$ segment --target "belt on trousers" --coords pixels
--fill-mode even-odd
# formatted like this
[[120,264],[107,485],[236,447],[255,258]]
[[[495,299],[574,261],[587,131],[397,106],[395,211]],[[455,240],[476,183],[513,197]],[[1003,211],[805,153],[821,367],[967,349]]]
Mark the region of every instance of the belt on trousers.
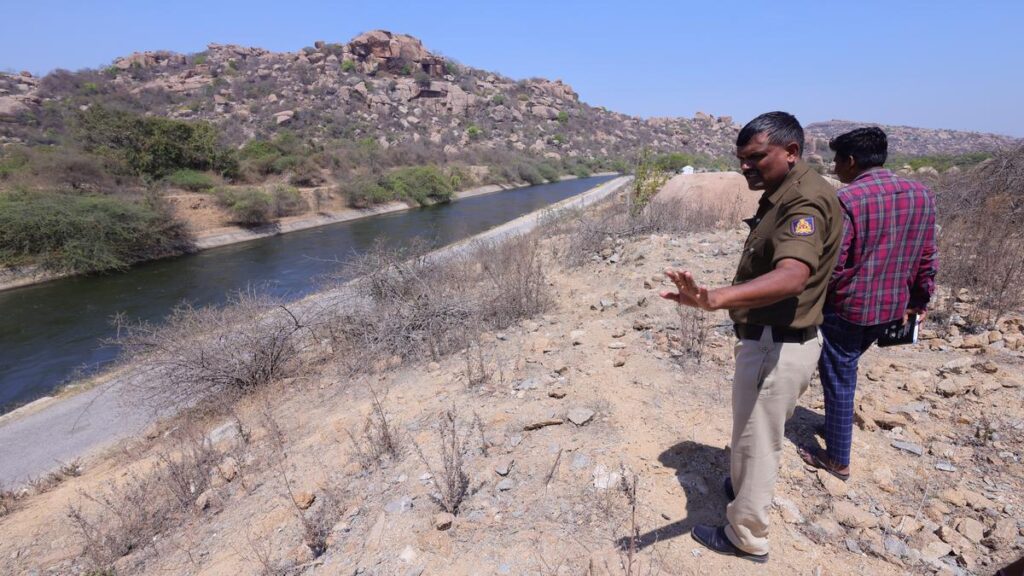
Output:
[[[800,329],[771,326],[772,340],[776,343],[803,343],[808,341],[817,337],[818,327],[814,326]],[[734,331],[738,339],[748,340],[760,340],[762,336],[765,326],[749,324],[734,324]]]

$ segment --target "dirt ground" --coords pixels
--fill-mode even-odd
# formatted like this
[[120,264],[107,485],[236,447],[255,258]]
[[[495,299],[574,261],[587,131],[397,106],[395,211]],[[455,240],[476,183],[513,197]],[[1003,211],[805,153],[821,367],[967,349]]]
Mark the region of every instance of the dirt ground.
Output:
[[[242,401],[228,418],[158,423],[144,435],[83,464],[83,472],[42,493],[21,498],[0,521],[0,574],[85,574],[91,544],[73,529],[67,513],[75,505],[88,515],[103,508],[102,494],[125,493],[133,477],[145,474],[187,429],[199,431],[216,450],[215,477],[194,508],[161,526],[148,544],[116,561],[117,574],[337,574],[408,575],[753,574],[753,563],[712,554],[689,538],[694,523],[723,524],[726,500],[721,483],[727,473],[733,338],[727,314],[686,314],[656,295],[669,286],[661,273],[666,267],[690,269],[713,285],[729,283],[745,236],[740,226],[690,233],[655,233],[603,241],[583,267],[565,264],[566,236],[545,239],[545,268],[556,303],[548,313],[498,333],[483,333],[472,350],[433,362],[428,357],[363,379],[348,380],[328,361],[310,377],[280,383]],[[1017,316],[990,333],[969,334],[948,321],[930,326],[921,345],[869,351],[861,363],[851,479],[846,485],[805,467],[791,442],[785,445],[772,514],[771,559],[758,574],[988,574],[1022,555],[1024,547],[1024,418],[1024,339]],[[467,447],[464,464],[470,490],[454,518],[439,515],[437,480],[444,475],[437,428],[450,412]],[[680,176],[668,184],[661,198],[677,200],[743,198],[745,212],[757,203],[737,174]],[[378,467],[362,465],[356,449],[373,406],[375,392],[401,446],[400,455]],[[812,441],[824,407],[819,384],[813,383],[786,429],[790,441]],[[329,516],[325,548],[318,556],[305,544],[304,521]],[[940,307],[964,311],[970,296],[947,297]]]

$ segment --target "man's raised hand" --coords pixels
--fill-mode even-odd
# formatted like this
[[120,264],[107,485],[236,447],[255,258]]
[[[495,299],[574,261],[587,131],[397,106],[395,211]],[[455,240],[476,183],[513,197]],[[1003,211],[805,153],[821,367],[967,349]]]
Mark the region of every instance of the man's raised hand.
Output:
[[673,283],[679,292],[664,291],[660,292],[661,297],[678,302],[680,304],[707,310],[711,309],[709,301],[709,297],[707,288],[698,286],[692,275],[689,271],[679,271],[670,269],[666,269],[665,274]]

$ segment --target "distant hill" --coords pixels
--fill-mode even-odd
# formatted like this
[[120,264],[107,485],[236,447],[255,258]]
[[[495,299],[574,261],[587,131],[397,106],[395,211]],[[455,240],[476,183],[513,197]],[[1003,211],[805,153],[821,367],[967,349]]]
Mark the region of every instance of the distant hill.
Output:
[[858,122],[843,120],[831,120],[826,122],[814,122],[805,127],[809,143],[808,148],[811,152],[823,152],[828,150],[828,140],[856,128],[868,126],[878,126],[887,133],[891,153],[908,156],[958,155],[974,152],[988,152],[1013,148],[1022,141],[1008,136],[985,133],[939,129],[931,129],[902,126],[885,125],[867,122]]

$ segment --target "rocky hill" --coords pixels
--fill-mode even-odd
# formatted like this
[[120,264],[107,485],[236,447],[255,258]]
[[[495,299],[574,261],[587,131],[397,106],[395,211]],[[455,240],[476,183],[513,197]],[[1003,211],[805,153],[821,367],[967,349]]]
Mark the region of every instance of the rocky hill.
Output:
[[574,89],[558,80],[531,79],[516,81],[501,75],[467,67],[428,51],[417,38],[376,30],[360,35],[347,44],[318,43],[295,53],[274,53],[260,48],[211,44],[205,52],[187,55],[164,52],[141,52],[119,59],[105,70],[57,71],[39,79],[25,73],[15,76],[0,76],[0,137],[5,141],[42,141],[54,109],[73,110],[99,103],[177,119],[206,120],[216,123],[235,145],[286,128],[317,141],[373,137],[386,146],[405,144],[443,150],[449,156],[470,150],[510,150],[553,159],[580,157],[616,157],[630,154],[643,144],[659,150],[714,156],[730,155],[737,128],[730,118],[699,114],[695,118],[640,119],[582,103]]
[[887,133],[891,152],[906,156],[954,155],[976,152],[1009,149],[1020,144],[1020,140],[1008,136],[985,133],[950,130],[940,130],[841,120],[832,120],[825,122],[815,122],[806,126],[810,151],[820,153],[828,151],[828,140],[834,137],[859,127],[870,126],[879,126]]

